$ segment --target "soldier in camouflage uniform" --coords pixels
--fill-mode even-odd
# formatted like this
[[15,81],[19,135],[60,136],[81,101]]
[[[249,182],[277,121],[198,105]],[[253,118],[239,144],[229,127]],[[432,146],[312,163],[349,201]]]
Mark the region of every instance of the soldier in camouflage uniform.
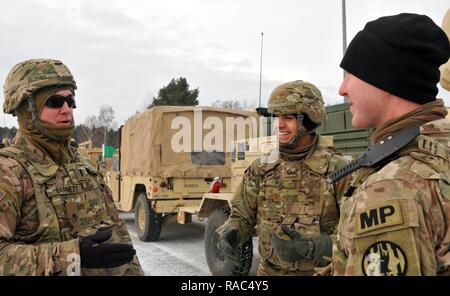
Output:
[[76,149],[69,145],[74,125],[72,108],[75,108],[74,92],[76,84],[68,68],[60,61],[48,59],[35,59],[22,62],[13,67],[6,79],[4,87],[4,112],[17,116],[19,124],[19,134],[13,144],[0,150],[0,275],[143,275],[124,222],[118,215],[109,190],[102,177],[89,161],[78,155]]
[[347,162],[338,152],[328,146],[325,139],[314,132],[327,118],[320,91],[313,85],[304,81],[294,81],[277,86],[269,98],[268,110],[276,118],[278,130],[279,148],[279,157],[275,162],[265,163],[259,159],[253,162],[245,172],[243,179],[231,202],[232,211],[230,217],[218,232],[221,233],[220,243],[226,259],[235,265],[239,264],[239,256],[235,250],[250,238],[255,226],[259,237],[259,250],[261,257],[258,275],[310,275],[314,272],[313,268],[324,264],[323,259],[315,254],[322,254],[321,248],[331,249],[331,241],[327,235],[324,240],[318,241],[316,250],[311,249],[307,244],[304,257],[292,257],[289,250],[278,249],[275,253],[273,239],[276,245],[281,240],[292,241],[298,230],[303,235],[334,234],[339,217],[338,203],[343,191],[344,180],[337,186],[327,185],[324,178],[326,174],[344,166]]
[[442,30],[427,16],[412,14],[400,14],[393,16],[383,17],[369,23],[358,33],[350,44],[340,65],[347,73],[338,93],[347,97],[353,117],[352,125],[359,128],[378,127],[372,138],[373,144],[384,145],[395,140],[400,133],[415,126],[420,126],[410,141],[387,161],[359,169],[343,199],[336,243],[333,252],[333,275],[450,275],[450,129],[450,121],[445,118],[447,111],[441,99],[436,99],[440,65],[448,61],[450,54],[449,40]]

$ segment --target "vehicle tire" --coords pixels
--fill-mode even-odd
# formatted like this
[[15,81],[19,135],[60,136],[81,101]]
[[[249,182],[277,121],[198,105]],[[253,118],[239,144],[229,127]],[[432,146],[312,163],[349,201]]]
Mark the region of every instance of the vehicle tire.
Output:
[[205,253],[209,270],[213,276],[227,276],[232,275],[247,276],[251,268],[253,256],[253,250],[252,237],[247,241],[237,250],[240,254],[240,264],[238,267],[234,267],[226,263],[224,259],[224,255],[221,249],[219,241],[219,236],[216,232],[217,228],[224,224],[230,213],[229,208],[220,208],[211,213],[207,221],[205,232],[205,237],[204,241],[205,245]]
[[137,229],[137,234],[140,240],[148,242],[158,240],[161,232],[161,217],[152,209],[145,193],[141,192],[138,196],[135,206],[135,225]]

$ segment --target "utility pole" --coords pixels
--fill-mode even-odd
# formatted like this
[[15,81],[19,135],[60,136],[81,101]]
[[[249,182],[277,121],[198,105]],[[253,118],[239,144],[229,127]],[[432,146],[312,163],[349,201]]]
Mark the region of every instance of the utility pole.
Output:
[[342,0],[342,20],[343,38],[343,54],[345,54],[347,48],[347,44],[346,27],[346,0]]
[[261,32],[261,38],[260,55],[260,72],[259,89],[259,108],[261,108],[261,94],[262,76],[262,66],[263,48],[263,32]]
[[[343,42],[343,57],[345,54],[347,49],[347,45],[346,26],[346,0],[342,0],[342,18]],[[344,102],[347,102],[347,98],[345,95],[344,100]],[[344,69],[343,73],[344,79],[345,77],[345,71]]]

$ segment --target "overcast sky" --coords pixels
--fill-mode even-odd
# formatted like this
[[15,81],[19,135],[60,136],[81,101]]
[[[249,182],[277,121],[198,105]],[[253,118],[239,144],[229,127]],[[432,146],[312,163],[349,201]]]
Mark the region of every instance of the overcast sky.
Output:
[[[86,117],[98,113],[100,105],[107,104],[113,107],[119,125],[141,108],[146,98],[157,94],[159,89],[170,82],[171,78],[186,77],[191,88],[200,87],[199,104],[208,106],[217,100],[239,100],[251,106],[258,106],[261,32],[264,32],[262,84],[262,105],[265,106],[271,91],[280,83],[300,79],[308,81],[318,86],[329,105],[344,101],[337,93],[342,77],[342,70],[338,67],[342,56],[342,19],[341,0],[150,0],[15,0],[1,2],[0,31],[0,80],[2,84],[13,65],[26,59],[46,57],[60,59],[70,68],[75,77],[78,87],[76,94],[77,104],[75,115],[77,124],[83,123]],[[429,15],[439,26],[450,4],[449,0],[347,0],[347,42],[368,22],[382,16],[406,12],[410,12]],[[0,124],[4,126],[16,126],[16,118],[2,113]],[[441,89],[439,95],[450,107],[450,93]]]

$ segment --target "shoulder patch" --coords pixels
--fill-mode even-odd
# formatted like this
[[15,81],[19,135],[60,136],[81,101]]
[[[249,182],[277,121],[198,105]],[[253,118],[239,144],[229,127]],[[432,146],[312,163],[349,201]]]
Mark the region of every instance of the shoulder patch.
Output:
[[356,234],[360,234],[390,226],[401,224],[403,223],[403,220],[400,202],[399,200],[391,200],[379,205],[375,205],[372,207],[367,208],[360,212],[356,216],[356,228],[355,230]]
[[400,276],[406,274],[408,267],[407,257],[401,247],[390,241],[379,241],[368,247],[364,253],[362,261],[362,271],[365,276]]

